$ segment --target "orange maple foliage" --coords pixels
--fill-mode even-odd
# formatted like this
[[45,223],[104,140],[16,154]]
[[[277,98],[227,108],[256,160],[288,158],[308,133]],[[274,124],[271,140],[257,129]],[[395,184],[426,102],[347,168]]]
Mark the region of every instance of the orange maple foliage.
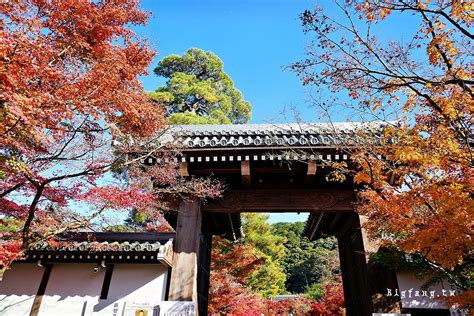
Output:
[[0,132],[3,136],[0,140],[0,144],[20,155],[28,156],[44,151],[55,142],[63,138],[65,133],[87,118],[91,121],[103,119],[106,124],[118,124],[121,129],[141,135],[148,135],[163,125],[163,114],[146,97],[137,76],[144,74],[154,55],[153,51],[129,29],[128,25],[144,25],[150,13],[139,10],[137,1],[130,0],[124,1],[32,1],[8,1],[1,4],[0,36],[2,40],[0,75],[1,93]]
[[245,280],[251,272],[258,268],[263,262],[262,259],[257,257],[252,250],[252,246],[241,243],[233,243],[220,237],[214,237],[212,247],[211,266],[211,270],[208,311],[210,315],[261,315],[264,309],[264,300],[244,286]]
[[293,298],[288,298],[281,300],[277,301],[273,301],[267,300],[265,303],[266,306],[264,315],[312,315],[310,311],[311,309],[312,302],[304,296],[301,296]]
[[[19,258],[26,247],[31,247],[40,239],[49,239],[65,231],[89,228],[109,211],[137,209],[145,211],[154,224],[146,227],[161,230],[167,226],[157,208],[161,192],[151,191],[149,183],[154,181],[174,194],[181,188],[187,193],[196,192],[199,197],[210,191],[210,182],[193,181],[189,185],[178,179],[178,167],[171,163],[150,167],[147,173],[142,170],[139,159],[124,160],[122,152],[135,150],[125,140],[122,147],[111,145],[117,140],[140,139],[150,136],[165,126],[164,107],[151,101],[142,88],[137,76],[145,74],[155,54],[145,42],[137,37],[130,27],[145,24],[150,14],[140,9],[138,0],[99,1],[79,0],[52,1],[34,0],[14,0],[0,2],[0,136],[0,240],[0,265],[5,269],[13,259]],[[109,171],[119,172],[125,168],[134,169],[128,174],[136,177],[127,183],[108,175]]]
[[311,310],[310,315],[326,316],[341,315],[345,315],[344,306],[344,299],[343,288],[340,279],[338,283],[328,283],[325,287],[325,293],[320,300],[311,304]]
[[[459,303],[472,306],[474,302],[464,299],[471,297],[473,281],[458,273],[462,268],[473,264],[474,228],[474,205],[473,132],[474,128],[473,57],[474,52],[472,26],[474,19],[472,1],[396,1],[388,0],[378,1],[352,0],[335,3],[341,14],[336,20],[321,9],[305,12],[301,16],[305,32],[316,35],[309,58],[292,66],[306,84],[313,84],[319,89],[326,87],[337,93],[344,91],[355,101],[347,105],[347,110],[359,112],[363,117],[386,121],[386,128],[381,138],[376,138],[367,131],[360,141],[360,150],[354,151],[347,147],[359,171],[346,170],[361,187],[358,211],[369,218],[366,227],[372,238],[408,253],[421,253],[433,269],[443,274],[449,281],[468,292],[459,298]],[[412,37],[387,42],[376,33],[377,27],[389,23],[390,17],[416,20],[420,28]],[[328,114],[333,100],[319,104]]]
[[214,237],[212,247],[211,270],[208,311],[210,315],[229,315],[248,316],[271,315],[341,315],[344,305],[344,299],[342,285],[339,279],[330,281],[325,287],[325,293],[320,301],[313,301],[303,296],[288,298],[280,300],[274,300],[262,297],[258,294],[252,293],[251,289],[245,286],[247,277],[261,265],[265,263],[265,259],[257,256],[253,245],[230,241],[219,237]]

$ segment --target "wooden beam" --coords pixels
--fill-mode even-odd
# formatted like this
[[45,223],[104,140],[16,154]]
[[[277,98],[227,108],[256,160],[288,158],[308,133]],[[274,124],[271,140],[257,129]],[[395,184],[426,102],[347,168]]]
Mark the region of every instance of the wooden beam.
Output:
[[209,294],[210,272],[211,257],[212,239],[212,235],[208,234],[201,238],[200,251],[198,258],[199,261],[198,266],[198,306],[199,316],[208,316],[208,298]]
[[39,315],[39,312],[44,294],[45,294],[46,289],[52,269],[53,265],[52,264],[48,264],[44,266],[44,270],[42,278],[36,295],[34,299],[30,313],[30,316],[35,316]]
[[242,183],[245,187],[249,187],[251,184],[250,162],[251,161],[241,161],[241,167]]
[[189,175],[188,167],[188,163],[186,162],[182,162],[179,167],[179,173],[181,177],[188,177]]
[[241,172],[241,168],[239,167],[214,168],[210,168],[194,167],[192,173],[197,175],[197,174],[201,175],[218,174],[240,174]]
[[104,278],[100,296],[100,299],[107,299],[111,282],[114,266],[113,264],[107,264]]
[[197,303],[198,296],[197,293],[198,256],[200,244],[201,226],[202,217],[200,207],[200,200],[196,198],[191,200],[183,201],[179,204],[176,231],[176,237],[174,241],[174,254],[170,285],[169,296],[169,301],[192,301]]
[[293,190],[227,190],[222,198],[218,200],[210,200],[202,206],[204,211],[213,212],[235,213],[246,212],[266,212],[270,211],[275,212],[302,211],[307,211],[312,212],[316,211],[335,212],[353,211],[353,205],[355,201],[355,194],[353,190],[334,190],[326,189],[300,190],[297,189]]
[[323,221],[325,213],[324,212],[320,212],[322,213],[319,213],[315,216],[311,216],[311,223],[309,240],[312,241],[313,241],[318,238],[315,238],[316,233],[320,234],[321,232],[321,222]]
[[307,166],[307,173],[306,173],[304,185],[307,186],[311,184],[314,181],[317,170],[317,167],[316,162],[312,161],[308,161]]
[[400,175],[394,170],[396,169],[392,169],[388,171],[387,175],[388,183],[393,186],[397,184],[401,184],[399,183],[400,179]]

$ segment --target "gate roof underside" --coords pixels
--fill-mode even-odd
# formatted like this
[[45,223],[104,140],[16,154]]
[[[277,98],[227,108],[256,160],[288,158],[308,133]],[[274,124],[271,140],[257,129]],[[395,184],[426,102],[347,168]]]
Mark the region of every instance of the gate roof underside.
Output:
[[[209,233],[223,235],[230,239],[235,239],[241,236],[239,212],[267,212],[306,211],[311,212],[306,233],[310,230],[313,238],[320,235],[315,224],[316,218],[314,214],[325,214],[324,222],[332,225],[330,233],[343,224],[345,217],[336,214],[351,211],[355,200],[354,187],[350,178],[342,183],[332,183],[325,180],[331,170],[326,161],[350,161],[348,147],[356,148],[365,142],[376,142],[382,135],[387,122],[353,123],[270,124],[208,125],[179,125],[171,127],[156,141],[161,144],[170,143],[180,148],[181,155],[175,159],[181,163],[180,171],[182,176],[206,176],[211,175],[225,182],[227,188],[222,199],[208,201],[203,205],[205,228]],[[155,164],[159,158],[147,157],[144,164]],[[157,145],[151,141],[143,147],[148,148]],[[171,216],[170,223],[175,222]]]

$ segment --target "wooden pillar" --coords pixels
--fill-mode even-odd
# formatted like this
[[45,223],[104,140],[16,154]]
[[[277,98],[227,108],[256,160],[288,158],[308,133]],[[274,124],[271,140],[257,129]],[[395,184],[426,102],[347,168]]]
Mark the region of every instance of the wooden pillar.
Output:
[[51,264],[45,264],[44,266],[44,270],[42,278],[36,295],[34,299],[32,307],[30,312],[30,316],[35,316],[39,315],[39,311],[41,306],[42,300],[44,296],[49,279],[52,269],[53,265]]
[[337,235],[340,260],[344,292],[344,297],[347,314],[349,316],[367,316],[372,315],[373,307],[371,292],[369,287],[366,258],[358,214],[353,212],[348,218],[346,223]]
[[208,234],[206,235],[201,235],[200,250],[198,258],[198,281],[197,285],[198,289],[198,307],[200,316],[207,316],[208,302],[209,289],[210,275],[211,253],[212,243],[212,235]]
[[198,303],[197,287],[198,273],[198,258],[201,234],[201,225],[202,217],[200,207],[200,200],[196,198],[181,202],[178,208],[178,212],[176,230],[176,236],[174,242],[174,254],[170,285],[169,296],[169,301],[192,301]]

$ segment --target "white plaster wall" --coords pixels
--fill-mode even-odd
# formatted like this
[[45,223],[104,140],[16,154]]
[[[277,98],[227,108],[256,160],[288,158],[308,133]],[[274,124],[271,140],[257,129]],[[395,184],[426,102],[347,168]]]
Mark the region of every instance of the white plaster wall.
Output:
[[[39,312],[39,316],[72,316],[101,315],[116,316],[121,315],[126,304],[143,303],[158,305],[165,299],[166,283],[168,275],[168,270],[165,266],[158,264],[115,264],[107,299],[99,299],[105,274],[105,268],[97,273],[92,272],[96,264],[66,263],[53,265],[44,296],[43,296]],[[3,280],[0,284],[0,316],[8,316],[29,315],[32,305],[43,275],[44,269],[33,264],[21,263],[13,265],[12,269],[5,272]]]
[[32,305],[43,275],[44,268],[39,267],[35,264],[25,263],[18,263],[13,265],[11,269],[5,271],[2,282],[0,280],[0,315],[5,316],[29,315]]
[[168,271],[165,266],[157,264],[121,264],[115,266],[113,272],[108,296],[106,300],[99,300],[99,302],[93,309],[93,315],[114,315],[114,310],[119,312],[117,315],[121,315],[125,302],[148,303],[158,304],[165,299],[166,283]]
[[[428,293],[428,297],[416,296],[416,291],[422,291],[422,286],[428,279],[420,280],[412,273],[399,271],[397,274],[397,278],[401,299],[402,307],[407,308],[417,308],[440,309],[449,309],[443,296],[443,288],[445,291],[446,295],[449,295],[449,290],[454,290],[456,289],[447,282],[443,282],[430,286],[429,290],[433,292],[435,298],[431,298],[431,293]],[[405,293],[401,293],[403,290]]]
[[54,264],[51,273],[41,305],[39,313],[40,316],[73,315],[89,315],[93,306],[98,303],[105,273],[102,271],[95,273],[92,271],[96,264],[67,263],[62,264]]

